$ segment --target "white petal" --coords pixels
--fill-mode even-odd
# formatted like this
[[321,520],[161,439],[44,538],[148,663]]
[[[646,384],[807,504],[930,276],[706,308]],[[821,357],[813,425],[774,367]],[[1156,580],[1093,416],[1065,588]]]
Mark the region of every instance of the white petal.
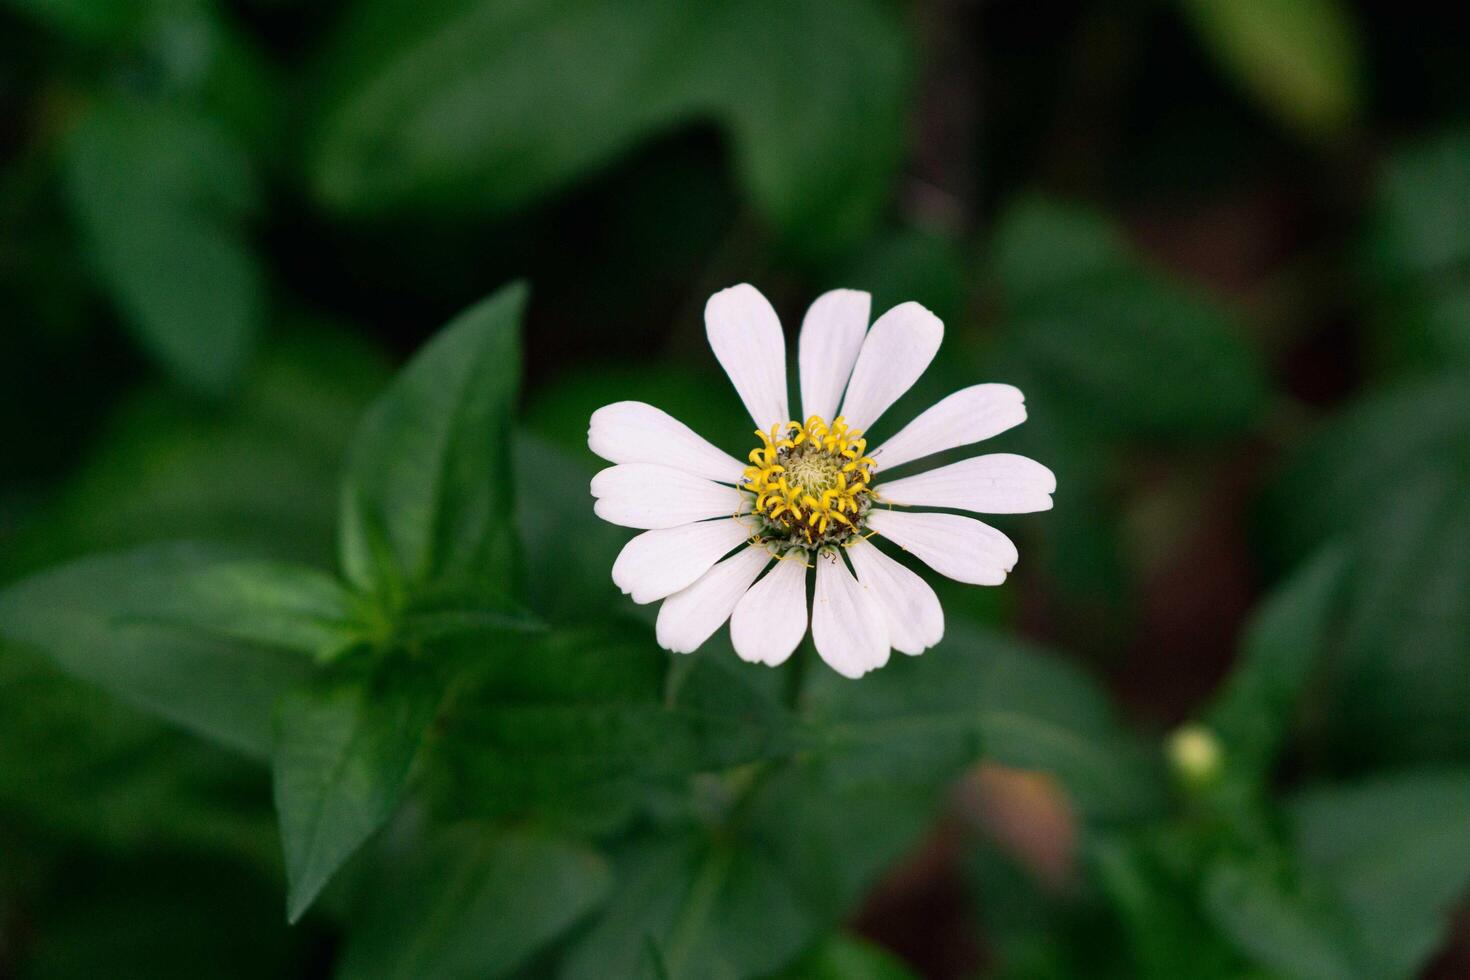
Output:
[[708,479],[734,484],[742,480],[744,464],[715,447],[684,424],[656,407],[638,401],[624,401],[602,407],[591,415],[588,436],[588,447],[599,456],[613,463],[651,463],[671,466]]
[[878,486],[875,491],[883,501],[903,506],[923,506],[967,510],[980,513],[1009,514],[1049,510],[1052,506],[1051,495],[1056,489],[1056,477],[1047,467],[1024,456],[1001,453],[980,456]]
[[772,557],[762,545],[746,548],[716,565],[691,585],[666,599],[660,609],[656,624],[656,635],[660,646],[677,653],[689,653],[698,648],[729,618],[735,606]]
[[873,325],[865,339],[845,395],[841,413],[850,427],[866,431],[923,373],[939,348],[943,335],[943,324],[935,315],[916,302],[906,302],[884,313]]
[[710,518],[732,516],[749,510],[750,496],[732,487],[716,483],[670,467],[643,463],[614,465],[597,473],[591,481],[591,493],[597,500],[594,506],[595,513],[604,520],[623,526],[644,529],[673,527]]
[[892,467],[933,454],[990,438],[1024,421],[1026,414],[1021,391],[1009,384],[978,384],[951,394],[922,413],[892,437],[869,453],[879,467]]
[[731,620],[731,639],[737,654],[746,661],[776,666],[786,661],[802,640],[807,628],[806,564],[803,556],[776,562],[775,568],[746,592],[736,605]]
[[706,572],[717,561],[749,538],[750,530],[742,521],[724,518],[664,529],[650,530],[635,537],[624,546],[612,568],[612,579],[625,594],[630,594],[636,603],[644,604],[664,598],[688,586]]
[[871,298],[867,292],[840,289],[828,292],[817,298],[805,315],[799,341],[799,363],[803,419],[816,415],[829,422],[833,419],[861,348],[869,322]]
[[855,678],[887,663],[890,649],[886,625],[876,602],[852,576],[840,556],[825,553],[816,559],[817,569],[812,618],[812,635],[818,653],[827,664],[844,677]]
[[859,539],[847,550],[858,579],[878,603],[885,617],[892,646],[905,654],[916,655],[939,642],[944,632],[944,617],[942,607],[934,591],[920,576],[882,552],[866,540]]
[[959,515],[874,510],[867,517],[868,526],[917,557],[939,573],[958,581],[980,585],[1000,585],[1019,557],[1012,542],[1001,532],[979,521]]
[[788,407],[785,342],[777,314],[764,296],[750,284],[740,284],[715,293],[706,304],[705,319],[710,345],[758,427],[763,431],[790,419]]

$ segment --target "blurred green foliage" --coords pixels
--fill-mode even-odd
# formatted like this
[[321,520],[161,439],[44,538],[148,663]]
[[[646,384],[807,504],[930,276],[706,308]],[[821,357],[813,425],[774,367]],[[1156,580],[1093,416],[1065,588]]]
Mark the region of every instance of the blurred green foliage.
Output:
[[[1337,0],[1021,5],[796,0],[703,6],[661,0],[331,0],[6,0],[0,12],[0,416],[7,436],[0,513],[0,977],[225,976],[897,979],[912,977],[1385,980],[1463,963],[1470,846],[1470,170],[1464,43],[1435,20]],[[628,534],[591,513],[587,416],[611,400],[652,401],[737,455],[749,443],[744,413],[704,347],[698,314],[708,293],[745,279],[769,292],[792,334],[805,301],[833,285],[871,290],[876,310],[916,298],[947,321],[946,349],[886,425],[977,379],[1023,388],[1030,420],[995,444],[1042,460],[1059,475],[1054,512],[1000,523],[1022,543],[1018,575],[994,591],[938,583],[949,626],[941,646],[852,683],[804,660],[774,671],[738,661],[722,633],[691,657],[670,657],[608,573]]]

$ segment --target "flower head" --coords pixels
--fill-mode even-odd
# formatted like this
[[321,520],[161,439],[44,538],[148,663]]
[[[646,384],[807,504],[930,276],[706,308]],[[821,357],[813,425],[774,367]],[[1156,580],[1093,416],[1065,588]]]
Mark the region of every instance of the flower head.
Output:
[[753,445],[742,464],[654,406],[624,401],[600,408],[590,419],[589,446],[614,465],[597,474],[591,485],[597,515],[613,523],[645,530],[625,546],[612,568],[613,581],[639,604],[664,600],[657,620],[657,640],[668,650],[691,653],[728,620],[734,649],[745,660],[777,666],[789,657],[808,630],[807,571],[816,569],[810,624],[818,654],[840,674],[855,678],[886,663],[891,649],[916,655],[939,641],[945,625],[938,598],[920,576],[873,544],[883,538],[943,575],[971,584],[999,585],[1018,559],[1007,536],[975,519],[951,513],[914,512],[912,506],[997,514],[1049,510],[1056,479],[1046,467],[1019,455],[989,454],[898,479],[879,478],[896,467],[991,437],[1025,420],[1022,392],[1006,384],[975,384],[943,399],[875,447],[865,433],[920,376],[940,346],[944,326],[932,313],[913,301],[892,308],[869,327],[870,296],[854,290],[834,290],[816,299],[805,316],[798,345],[802,422],[788,410],[785,340],[775,311],[757,289],[742,283],[711,296],[704,312],[710,344],[756,424]]

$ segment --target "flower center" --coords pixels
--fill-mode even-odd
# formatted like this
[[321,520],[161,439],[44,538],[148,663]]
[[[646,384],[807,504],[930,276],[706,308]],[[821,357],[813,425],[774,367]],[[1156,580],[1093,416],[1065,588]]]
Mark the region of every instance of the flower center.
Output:
[[755,432],[762,443],[749,454],[750,466],[744,470],[744,488],[755,495],[753,509],[762,521],[761,539],[792,544],[814,551],[828,545],[845,544],[860,532],[873,498],[870,486],[874,468],[873,461],[864,455],[866,442],[859,431],[849,429],[840,415],[830,425],[815,415],[803,424],[791,421],[773,427],[769,433]]

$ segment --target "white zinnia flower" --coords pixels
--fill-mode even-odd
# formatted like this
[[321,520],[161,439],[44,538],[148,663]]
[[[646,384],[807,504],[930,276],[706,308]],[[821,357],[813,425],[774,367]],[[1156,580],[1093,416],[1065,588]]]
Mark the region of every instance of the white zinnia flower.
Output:
[[970,584],[999,585],[1017,561],[1017,550],[1003,533],[971,517],[909,510],[917,506],[1000,514],[1049,510],[1056,480],[1049,469],[1023,456],[991,453],[886,483],[881,471],[991,437],[1024,421],[1023,395],[1009,384],[981,384],[958,391],[937,403],[871,451],[863,435],[924,371],[941,345],[943,323],[917,302],[901,303],[869,326],[870,295],[841,289],[821,295],[806,312],[798,344],[803,424],[790,418],[783,332],[775,311],[758,289],[744,283],[712,295],[704,311],[710,345],[757,425],[758,444],[743,464],[651,404],[628,401],[602,407],[590,419],[589,447],[614,464],[593,477],[596,514],[614,524],[646,530],[626,544],[612,568],[612,580],[638,604],[664,600],[657,618],[657,640],[669,651],[692,653],[729,619],[734,650],[747,661],[779,665],[798,647],[808,627],[807,570],[816,568],[810,630],[819,655],[843,676],[857,677],[888,662],[890,647],[912,656],[939,642],[944,632],[943,612],[931,586],[868,539],[885,538],[943,575]]

